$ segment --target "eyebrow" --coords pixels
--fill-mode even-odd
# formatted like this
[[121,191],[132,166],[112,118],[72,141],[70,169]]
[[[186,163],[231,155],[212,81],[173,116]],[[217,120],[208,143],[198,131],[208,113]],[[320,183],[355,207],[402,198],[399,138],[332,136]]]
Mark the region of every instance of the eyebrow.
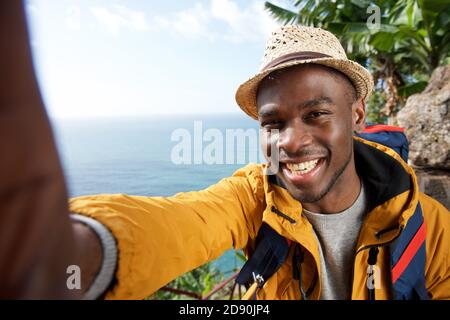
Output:
[[[334,103],[332,99],[328,97],[321,97],[316,99],[312,99],[304,101],[297,106],[297,108],[310,108],[314,107],[318,105],[328,104],[329,105],[334,105]],[[259,117],[270,117],[276,115],[277,115],[276,105],[271,103],[270,107],[262,108],[258,113]]]
[[313,99],[305,101],[298,105],[298,108],[310,108],[318,105],[329,104],[334,105],[334,103],[332,99],[328,97],[321,97],[317,99]]
[[271,117],[277,114],[276,107],[267,107],[263,109],[258,111],[258,116],[261,117]]

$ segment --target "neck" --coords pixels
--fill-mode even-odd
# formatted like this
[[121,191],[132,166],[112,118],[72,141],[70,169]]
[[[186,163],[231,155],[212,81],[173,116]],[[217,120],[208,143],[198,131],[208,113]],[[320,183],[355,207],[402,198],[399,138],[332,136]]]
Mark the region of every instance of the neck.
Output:
[[354,157],[345,170],[328,193],[323,198],[316,202],[312,203],[302,203],[303,207],[307,210],[312,212],[333,214],[341,212],[351,207],[358,197],[361,189],[361,182],[355,168]]

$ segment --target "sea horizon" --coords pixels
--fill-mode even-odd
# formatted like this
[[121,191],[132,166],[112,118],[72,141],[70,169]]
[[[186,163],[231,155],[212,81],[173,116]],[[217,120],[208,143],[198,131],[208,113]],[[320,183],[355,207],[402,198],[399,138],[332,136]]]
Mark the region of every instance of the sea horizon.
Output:
[[[63,167],[70,197],[97,194],[123,194],[145,196],[170,196],[182,192],[201,190],[231,175],[246,164],[203,164],[177,165],[172,162],[171,152],[176,143],[170,139],[172,134],[176,129],[183,129],[193,133],[195,123],[200,121],[205,130],[214,129],[224,132],[228,129],[250,129],[258,130],[259,123],[244,114],[233,113],[219,114],[160,115],[119,117],[51,119],[57,144]],[[243,265],[235,256],[234,250],[230,250],[213,263],[224,273]],[[248,146],[236,150],[237,155],[248,156]]]

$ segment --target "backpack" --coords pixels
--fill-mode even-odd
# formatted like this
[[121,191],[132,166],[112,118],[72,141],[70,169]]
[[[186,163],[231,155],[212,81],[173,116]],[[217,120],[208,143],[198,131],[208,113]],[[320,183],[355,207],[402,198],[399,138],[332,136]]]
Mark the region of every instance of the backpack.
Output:
[[408,141],[404,133],[404,129],[400,127],[391,126],[378,124],[368,124],[363,132],[356,135],[361,138],[381,144],[390,148],[397,152],[402,158],[406,163],[408,159],[409,146]]
[[[394,242],[389,245],[393,297],[397,300],[419,299],[423,300],[430,299],[426,290],[424,273],[426,259],[425,246],[426,231],[421,206],[419,202],[413,215],[400,235]],[[278,270],[287,259],[291,246],[295,245],[292,260],[293,271],[292,278],[299,281],[299,289],[302,299],[306,300],[313,291],[318,278],[317,273],[314,277],[311,287],[305,290],[302,286],[302,271],[303,253],[299,244],[294,244],[280,235],[264,222],[258,232],[255,243],[255,250],[244,265],[236,279],[236,283],[249,287],[252,283],[257,282],[257,289],[262,287],[267,280]],[[363,133],[357,135],[362,138],[382,144],[394,150],[407,162],[408,156],[408,142],[402,128],[383,125],[374,125],[370,124]],[[373,276],[373,267],[376,263],[378,251],[377,246],[369,249],[368,270],[368,277]],[[375,290],[368,287],[368,295],[370,300],[375,300]],[[252,298],[256,300],[256,289]]]

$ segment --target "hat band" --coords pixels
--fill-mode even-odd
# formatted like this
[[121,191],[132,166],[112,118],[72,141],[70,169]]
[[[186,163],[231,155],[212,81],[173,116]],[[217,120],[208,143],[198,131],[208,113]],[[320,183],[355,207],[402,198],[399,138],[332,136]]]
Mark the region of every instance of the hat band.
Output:
[[275,59],[265,66],[261,71],[265,71],[269,69],[280,65],[281,64],[292,61],[299,61],[311,59],[324,58],[330,58],[331,56],[321,53],[317,52],[306,51],[302,52],[297,52],[284,55]]

